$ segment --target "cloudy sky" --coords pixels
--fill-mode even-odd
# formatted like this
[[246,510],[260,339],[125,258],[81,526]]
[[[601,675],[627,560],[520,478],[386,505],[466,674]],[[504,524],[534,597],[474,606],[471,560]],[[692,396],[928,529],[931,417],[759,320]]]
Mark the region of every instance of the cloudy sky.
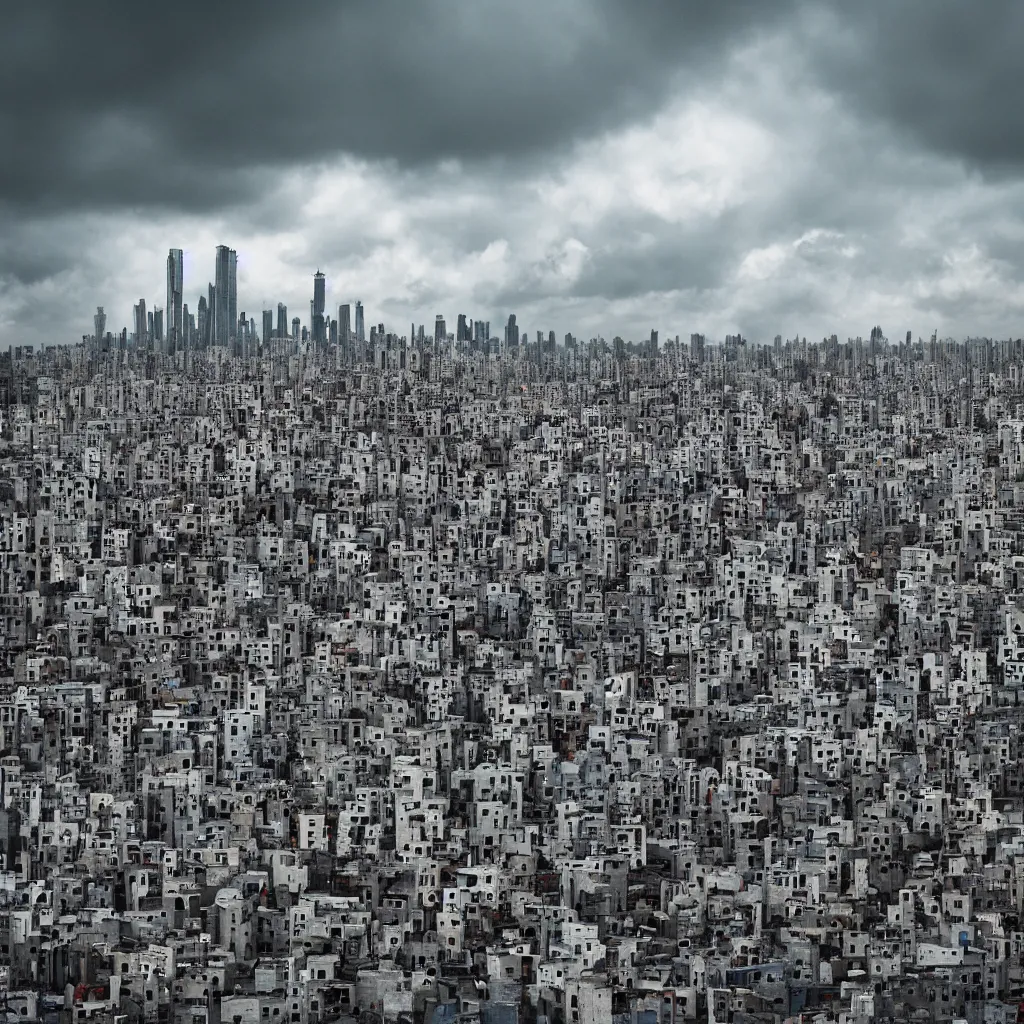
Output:
[[90,330],[95,305],[106,306],[110,330],[129,324],[134,300],[163,306],[165,253],[171,245],[186,250],[185,295],[191,309],[212,277],[215,245],[231,244],[239,253],[239,309],[253,315],[281,300],[306,321],[314,270],[327,273],[329,305],[361,297],[370,321],[397,329],[462,312],[497,326],[513,310],[524,327],[593,336],[743,332],[749,338],[867,334],[876,322],[889,334],[1020,336],[1024,300],[1024,105],[1018,101],[1024,6],[1015,0],[951,3],[940,0],[685,2],[681,0],[368,0],[364,3],[15,3],[4,5],[5,59],[0,66],[0,344],[74,341]]

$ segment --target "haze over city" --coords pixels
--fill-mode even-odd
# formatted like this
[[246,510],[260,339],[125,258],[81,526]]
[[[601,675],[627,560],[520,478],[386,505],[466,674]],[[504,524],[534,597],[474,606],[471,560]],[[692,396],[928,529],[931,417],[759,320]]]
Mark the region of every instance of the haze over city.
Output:
[[894,336],[1016,336],[1022,304],[1022,114],[1014,87],[1023,8],[1013,3],[724,4],[530,2],[449,4],[153,5],[6,5],[0,169],[0,345],[70,343],[91,332],[95,306],[106,307],[110,329],[130,328],[134,302],[162,303],[167,249],[184,250],[184,296],[191,309],[214,276],[213,253],[222,242],[238,251],[238,307],[254,315],[281,302],[299,312],[308,305],[310,275],[319,267],[326,275],[328,309],[361,298],[371,321],[395,330],[463,310],[499,325],[513,310],[526,327],[589,336],[742,332],[748,338],[858,336],[880,322]]

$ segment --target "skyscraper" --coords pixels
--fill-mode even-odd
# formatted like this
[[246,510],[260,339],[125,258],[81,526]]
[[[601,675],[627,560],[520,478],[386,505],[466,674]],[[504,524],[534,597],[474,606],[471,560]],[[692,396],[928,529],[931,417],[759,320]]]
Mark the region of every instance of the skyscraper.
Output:
[[96,341],[100,341],[105,335],[106,323],[106,315],[103,307],[99,306],[94,317],[94,336]]
[[235,250],[230,250],[229,259],[228,292],[228,301],[229,323],[230,325],[238,315],[237,300],[237,256]]
[[217,246],[215,269],[215,295],[213,341],[219,346],[229,346],[237,331],[237,253],[225,245]]
[[197,308],[197,326],[198,344],[204,346],[208,343],[209,333],[209,306],[206,296],[200,296]]
[[518,347],[520,336],[515,314],[510,314],[505,330],[505,341],[506,347]]
[[363,307],[361,301],[357,301],[355,305],[355,332],[357,341],[361,344],[365,342],[365,331]]
[[138,304],[134,308],[134,316],[135,338],[137,345],[143,345],[146,341],[148,330],[148,320],[145,301],[144,299],[140,299]]
[[182,343],[183,319],[183,254],[181,249],[170,249],[167,260],[167,299],[166,308],[167,352],[174,353]]
[[435,320],[434,340],[435,344],[439,344],[443,341],[447,340],[447,335],[445,319],[442,314],[437,314]]
[[265,309],[262,315],[262,341],[264,345],[271,339],[273,332],[273,321],[274,315],[272,309]]
[[343,349],[347,349],[351,339],[351,310],[350,305],[346,303],[339,306],[338,326],[339,342]]
[[164,342],[164,311],[159,308],[155,308],[153,312],[153,343]]
[[206,334],[204,338],[204,345],[209,347],[215,344],[216,336],[215,332],[216,306],[217,292],[215,287],[211,282],[208,286],[207,313],[207,327]]
[[288,337],[288,323],[287,306],[282,303],[278,303],[277,310],[277,338],[284,339]]
[[326,340],[325,319],[324,315],[325,309],[326,287],[325,276],[319,269],[314,276],[314,288],[311,315],[311,327],[314,343],[323,344]]
[[292,339],[298,341],[300,336],[300,319],[296,316],[292,321]]

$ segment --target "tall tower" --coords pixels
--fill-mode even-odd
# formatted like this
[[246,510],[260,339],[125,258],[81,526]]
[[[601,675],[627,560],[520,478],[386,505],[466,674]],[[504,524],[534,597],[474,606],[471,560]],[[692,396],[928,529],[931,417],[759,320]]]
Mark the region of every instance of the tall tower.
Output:
[[209,336],[210,310],[206,296],[201,295],[198,302],[197,311],[197,331],[198,339],[197,344],[203,348],[207,345]]
[[519,329],[515,314],[510,314],[507,323],[505,331],[505,341],[506,347],[518,347],[520,338]]
[[136,340],[136,344],[141,346],[145,344],[148,332],[148,318],[144,299],[140,299],[138,304],[134,308],[134,321]]
[[236,333],[238,313],[237,306],[237,253],[225,245],[217,246],[215,269],[215,293],[213,342],[221,346],[229,346]]
[[181,249],[170,249],[167,260],[167,298],[165,310],[166,324],[167,351],[172,354],[181,347],[183,335],[183,254]]
[[314,344],[323,344],[326,340],[325,320],[324,315],[325,309],[326,287],[325,277],[319,269],[314,276],[314,288],[312,308],[311,326]]
[[288,323],[287,306],[282,303],[278,303],[277,310],[277,337],[281,339],[287,338],[289,332]]
[[261,340],[264,345],[270,340],[273,334],[273,324],[274,314],[272,309],[264,309],[262,315],[262,335]]
[[208,347],[212,347],[216,342],[216,314],[217,292],[216,287],[212,283],[208,285],[207,310],[207,327],[203,343]]
[[363,307],[361,301],[356,300],[355,309],[355,332],[357,340],[360,344],[365,343],[365,331]]
[[105,334],[106,324],[106,315],[103,307],[99,306],[94,317],[94,337],[97,342],[101,341]]
[[229,310],[229,324],[233,325],[237,319],[238,315],[237,300],[237,255],[234,249],[229,251],[229,271],[228,282],[229,294],[228,298]]
[[350,337],[352,328],[351,321],[351,309],[350,305],[346,303],[339,306],[338,324],[339,338],[339,343],[344,350],[350,342]]

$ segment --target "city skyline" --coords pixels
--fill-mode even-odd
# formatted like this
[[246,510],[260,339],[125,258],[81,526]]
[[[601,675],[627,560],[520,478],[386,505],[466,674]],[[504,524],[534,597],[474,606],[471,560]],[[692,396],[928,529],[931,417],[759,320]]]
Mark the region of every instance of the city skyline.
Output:
[[[100,304],[114,323],[129,324],[137,298],[164,305],[162,266],[170,247],[182,248],[189,310],[209,274],[208,255],[225,238],[238,253],[237,286],[249,314],[280,301],[306,318],[307,275],[321,265],[339,299],[358,295],[377,319],[397,326],[439,311],[474,310],[493,321],[515,309],[524,323],[584,336],[626,334],[651,326],[666,334],[854,336],[881,322],[896,336],[1016,336],[1024,305],[1024,188],[1021,113],[1008,98],[1024,10],[1003,2],[975,8],[918,4],[784,4],[582,4],[455,7],[443,18],[331,5],[246,12],[226,3],[197,36],[189,5],[92,18],[71,5],[5,11],[18,54],[1,73],[10,88],[43,63],[53,70],[25,102],[7,111],[9,145],[0,159],[0,344],[72,342],[86,333]],[[344,46],[345,60],[308,61],[286,78],[264,75],[265,59],[314,29]],[[166,40],[181,56],[156,76],[140,60],[151,38]],[[430,61],[395,61],[380,75],[379,53],[430,53]],[[365,97],[357,86],[368,79],[379,85]]]
[[[182,250],[170,248],[167,258],[167,306],[147,309],[145,296],[133,304],[131,316],[122,327],[110,322],[104,306],[94,307],[92,332],[85,332],[79,340],[98,339],[106,332],[112,339],[124,331],[128,339],[138,340],[142,331],[146,340],[160,342],[162,351],[172,354],[178,347],[173,338],[183,338],[186,349],[189,344],[189,324],[201,349],[210,346],[234,348],[237,329],[244,327],[262,341],[275,336],[336,346],[339,337],[366,342],[363,304],[359,299],[343,301],[340,292],[331,292],[326,274],[318,267],[312,276],[308,319],[288,316],[288,303],[277,301],[259,303],[238,321],[237,251],[224,244],[216,246],[213,275],[219,283],[208,282],[190,318],[188,301],[181,301],[190,284],[182,280]],[[502,341],[506,347],[530,344],[536,332],[536,343],[556,347],[559,334],[545,327],[523,327],[514,311],[498,317],[498,328],[492,330],[490,321],[476,319],[475,312],[457,312],[455,325],[448,322],[448,313],[434,313],[432,331],[429,317],[420,312],[421,322],[414,320],[407,336],[398,324],[379,322],[386,333],[397,338],[432,339],[435,344],[448,339],[458,342]],[[959,339],[933,330],[929,337],[910,330],[886,331],[874,324],[869,330],[842,338],[836,333],[808,338],[800,333],[750,338],[739,332],[716,335],[702,331],[674,334],[676,342],[699,337],[702,345],[726,344],[735,340],[756,345],[778,345],[781,340],[803,341],[812,345],[849,342],[884,340],[893,343],[986,340],[989,335],[969,335]],[[661,330],[637,324],[623,336],[598,333],[588,338],[565,332],[576,342],[616,340],[645,347],[649,342],[657,346]],[[203,313],[213,311],[205,328]],[[666,342],[674,336],[665,332]]]

